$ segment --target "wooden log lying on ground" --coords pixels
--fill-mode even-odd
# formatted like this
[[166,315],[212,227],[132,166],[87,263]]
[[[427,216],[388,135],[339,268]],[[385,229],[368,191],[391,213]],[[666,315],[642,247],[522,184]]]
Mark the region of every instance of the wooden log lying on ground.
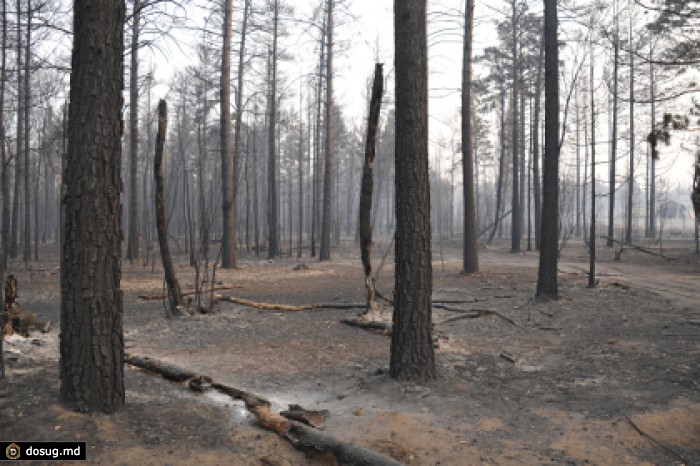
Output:
[[309,304],[303,305],[286,305],[282,304],[258,302],[242,298],[238,298],[233,296],[219,295],[215,295],[215,299],[226,302],[229,302],[253,308],[267,310],[275,310],[291,312],[297,312],[304,311],[327,308],[338,309],[348,309],[365,308],[367,304],[361,303],[347,303],[349,304],[339,303]]
[[[271,410],[269,401],[254,394],[217,382],[212,382],[211,386],[217,390],[234,398],[243,401],[247,410],[253,414],[260,425],[266,429],[274,432],[287,440],[298,449],[332,453],[340,464],[352,466],[400,466],[400,463],[388,457],[350,443],[345,442],[289,419]],[[125,362],[161,375],[166,378],[180,382],[191,379],[206,377],[150,358],[126,355]]]
[[652,251],[641,246],[630,243],[623,242],[607,236],[601,234],[600,238],[612,241],[623,246],[630,247],[638,251],[655,256],[660,257],[666,260],[670,261],[677,260],[676,258],[670,257],[654,251]]
[[[163,294],[159,294],[155,295],[139,295],[137,299],[144,300],[162,300],[167,298],[167,296]],[[227,286],[214,287],[213,291],[220,291],[238,289],[245,287],[242,285],[231,285]],[[181,293],[183,297],[188,296],[192,296],[197,294],[197,291],[190,291],[186,292]],[[204,290],[200,292],[204,295]],[[207,291],[212,291],[211,289]]]
[[379,330],[386,334],[391,334],[393,326],[391,322],[375,321],[371,321],[359,319],[344,319],[340,322],[346,325],[357,327],[369,330]]

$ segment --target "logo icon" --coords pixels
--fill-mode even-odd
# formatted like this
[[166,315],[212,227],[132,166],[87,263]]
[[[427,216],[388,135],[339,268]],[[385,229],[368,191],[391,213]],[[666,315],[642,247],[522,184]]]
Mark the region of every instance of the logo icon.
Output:
[[20,448],[17,444],[13,443],[11,443],[6,449],[6,454],[7,458],[11,460],[15,460],[19,459],[21,452]]

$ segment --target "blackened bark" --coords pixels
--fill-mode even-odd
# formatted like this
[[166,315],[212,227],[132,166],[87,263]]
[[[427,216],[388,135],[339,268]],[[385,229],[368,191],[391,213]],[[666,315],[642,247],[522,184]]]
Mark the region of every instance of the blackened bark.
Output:
[[474,192],[474,159],[472,118],[472,100],[471,96],[472,86],[472,56],[474,12],[474,0],[467,0],[465,8],[465,23],[463,53],[462,98],[462,120],[461,124],[462,138],[463,191],[464,211],[463,273],[468,274],[478,271],[478,262],[476,214]]
[[9,206],[9,163],[7,159],[6,146],[5,119],[4,104],[5,100],[5,86],[7,75],[7,15],[6,0],[2,0],[2,29],[3,31],[1,52],[2,56],[2,67],[0,73],[0,155],[2,175],[2,250],[0,253],[0,280],[4,279],[4,274],[7,267],[7,257],[9,250],[10,215]]
[[233,197],[233,204],[236,205],[237,196],[241,170],[240,171],[241,151],[241,135],[243,112],[243,95],[245,64],[245,47],[247,35],[247,29],[251,5],[251,0],[245,0],[244,7],[244,13],[241,31],[241,37],[240,41],[236,98],[236,105],[234,135],[233,148],[233,168],[234,174]]
[[591,138],[590,142],[591,164],[591,212],[590,223],[589,246],[589,264],[588,287],[595,288],[596,284],[596,273],[595,269],[596,261],[596,188],[595,184],[596,176],[595,166],[596,162],[596,123],[595,103],[594,86],[593,84],[594,78],[593,49],[591,37],[590,48],[590,69],[589,86],[591,117]]
[[501,107],[500,118],[500,152],[498,174],[498,178],[496,186],[496,203],[493,227],[488,239],[487,243],[491,243],[501,223],[502,219],[500,214],[502,202],[503,184],[505,173],[505,89],[503,83],[501,83],[500,98]]
[[611,150],[610,158],[609,181],[608,235],[607,247],[613,247],[614,243],[614,216],[615,206],[616,184],[617,137],[618,107],[618,80],[619,58],[619,12],[617,6],[617,1],[615,1],[614,13],[615,17],[614,48],[613,87],[613,96]]
[[427,380],[436,377],[435,359],[432,338],[431,302],[432,282],[429,173],[428,158],[428,89],[426,16],[427,0],[405,0],[394,4],[395,42],[396,149],[395,162],[396,193],[395,276],[394,305],[390,363],[390,373],[393,378],[404,380]]
[[544,54],[544,35],[541,44],[538,65],[538,69],[535,88],[535,98],[532,137],[532,145],[533,169],[532,173],[533,179],[534,215],[535,249],[540,250],[541,210],[540,165],[539,127],[540,119],[541,94],[542,86],[542,74]]
[[138,80],[139,58],[140,22],[141,0],[134,0],[132,22],[130,82],[129,123],[129,148],[130,152],[129,167],[129,226],[127,244],[127,259],[132,263],[139,258],[139,229],[138,194],[138,160],[139,140],[138,107],[139,85]]
[[123,27],[125,16],[124,0],[74,0],[74,41],[73,45],[68,133],[68,150],[65,163],[63,208],[65,212],[61,267],[60,395],[63,402],[82,411],[114,412],[124,405],[125,398],[124,381],[123,296],[120,288],[121,268],[121,150],[123,90]]
[[334,0],[327,0],[327,12],[326,29],[327,47],[326,70],[326,120],[325,157],[321,230],[319,260],[330,260],[331,228],[331,206],[333,189],[334,173],[333,169],[334,165],[333,130],[333,10]]
[[514,0],[512,2],[512,15],[511,22],[512,42],[511,46],[512,62],[512,77],[513,81],[511,107],[512,109],[512,177],[512,200],[511,205],[512,209],[511,240],[511,252],[516,253],[521,251],[520,242],[522,234],[521,229],[520,188],[519,190],[520,177],[519,173],[520,169],[519,152],[520,147],[519,140],[519,109],[518,105],[519,101],[520,71],[518,51],[518,3]]
[[224,15],[223,45],[222,54],[220,91],[221,109],[220,126],[222,170],[222,220],[223,224],[222,247],[222,268],[234,268],[236,264],[236,236],[234,190],[234,174],[232,148],[231,101],[230,61],[231,49],[232,21],[232,0],[226,0]]
[[157,231],[161,255],[170,304],[169,310],[171,315],[176,316],[179,314],[178,306],[183,305],[183,298],[180,286],[175,273],[175,270],[169,248],[166,215],[164,201],[164,182],[162,170],[164,148],[167,129],[167,106],[165,100],[160,100],[158,107],[158,131],[156,141],[154,164],[155,198],[155,207]]
[[268,146],[268,182],[269,194],[268,217],[268,258],[273,258],[279,255],[279,232],[278,203],[279,201],[278,190],[276,141],[277,103],[276,77],[277,75],[277,53],[278,31],[279,11],[278,0],[274,0],[273,9],[273,26],[272,49],[270,53],[270,84],[269,107]]
[[558,210],[559,188],[559,115],[558,50],[557,29],[558,25],[556,0],[544,0],[545,82],[545,143],[543,189],[542,236],[537,287],[537,297],[554,299],[558,297],[557,277],[559,216]]
[[27,1],[27,21],[26,38],[24,50],[25,55],[23,79],[24,79],[24,109],[23,114],[24,122],[23,133],[18,133],[18,138],[24,138],[24,151],[22,158],[24,165],[23,173],[24,177],[23,185],[24,191],[24,219],[23,238],[22,242],[23,248],[23,261],[28,262],[31,258],[31,186],[30,179],[31,175],[30,168],[30,130],[31,96],[30,78],[31,66],[31,32],[32,10],[31,1]]
[[365,290],[366,312],[374,311],[377,307],[375,286],[372,278],[371,253],[372,241],[371,212],[373,188],[373,167],[376,149],[376,137],[383,93],[383,65],[378,63],[375,66],[375,71],[371,97],[365,149],[365,156],[362,176],[359,209],[359,225],[361,256],[365,278]]

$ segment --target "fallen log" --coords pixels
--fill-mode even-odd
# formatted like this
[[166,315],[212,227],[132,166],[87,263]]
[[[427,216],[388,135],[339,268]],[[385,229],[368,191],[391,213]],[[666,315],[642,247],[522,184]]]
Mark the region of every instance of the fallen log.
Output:
[[385,335],[390,335],[392,331],[392,322],[372,321],[367,321],[359,319],[344,319],[340,322],[347,325],[369,330],[378,330],[382,331]]
[[258,302],[242,298],[238,298],[233,296],[219,295],[215,295],[215,299],[257,309],[268,310],[275,310],[291,312],[296,312],[327,308],[330,309],[347,309],[366,308],[366,303],[350,303],[346,304],[342,303],[329,303],[317,304],[295,305],[288,305],[272,303]]
[[[164,294],[159,294],[157,295],[139,295],[137,299],[146,300],[162,300],[168,297]],[[238,289],[244,288],[244,285],[233,285],[229,286],[225,286],[215,287],[212,291],[220,291]],[[190,296],[195,295],[199,292],[192,290],[194,291],[182,292],[182,296]]]
[[460,311],[465,314],[459,316],[448,318],[435,324],[440,325],[464,319],[480,318],[481,317],[493,315],[502,319],[508,322],[513,325],[517,326],[517,323],[512,319],[494,310],[483,309],[461,310],[457,310],[453,308],[448,310],[453,311]]
[[671,261],[677,260],[676,258],[670,257],[654,251],[652,251],[641,246],[630,243],[623,242],[609,237],[610,236],[601,235],[600,238],[608,240],[621,245],[621,246],[625,246],[630,247],[638,251],[655,256],[660,257],[666,260]]
[[[339,464],[354,466],[400,466],[400,463],[391,458],[353,444],[342,441],[334,437],[319,432],[298,422],[293,421],[271,410],[269,401],[254,394],[217,382],[212,382],[211,386],[222,393],[244,402],[247,410],[251,412],[262,427],[276,433],[287,440],[296,448],[304,450],[314,450],[320,452],[329,452],[335,456]],[[180,382],[191,379],[203,379],[207,377],[146,357],[133,356],[127,355],[125,361],[130,364],[160,375],[166,378]]]

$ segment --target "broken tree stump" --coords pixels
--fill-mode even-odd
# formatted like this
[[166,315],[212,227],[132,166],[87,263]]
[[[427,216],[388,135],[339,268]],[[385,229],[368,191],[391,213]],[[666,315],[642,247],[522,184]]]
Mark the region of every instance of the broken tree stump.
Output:
[[374,78],[371,96],[363,170],[361,182],[361,192],[359,206],[359,226],[361,257],[365,278],[365,293],[366,307],[365,314],[379,312],[377,303],[375,281],[372,275],[371,255],[372,241],[372,229],[370,219],[373,190],[373,167],[376,149],[376,136],[383,92],[383,64],[376,63]]

